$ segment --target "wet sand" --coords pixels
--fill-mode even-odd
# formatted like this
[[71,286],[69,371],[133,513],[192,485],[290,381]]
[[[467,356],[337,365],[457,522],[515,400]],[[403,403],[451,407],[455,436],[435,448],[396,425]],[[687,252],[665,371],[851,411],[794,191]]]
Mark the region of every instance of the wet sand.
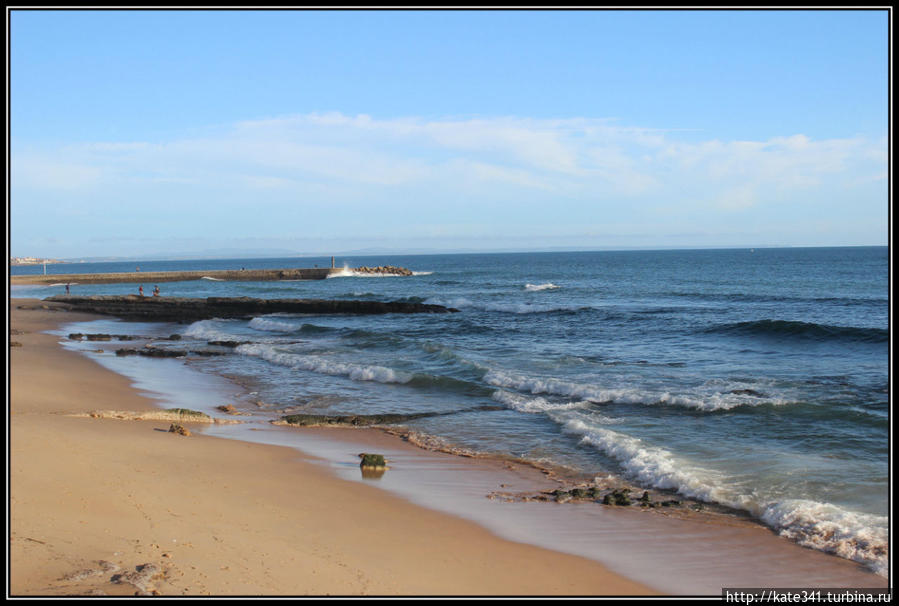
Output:
[[[337,477],[323,462],[291,448],[250,443],[195,433],[189,437],[167,432],[169,423],[71,417],[66,415],[94,410],[155,410],[155,401],[138,394],[127,378],[111,372],[85,356],[63,349],[46,330],[91,317],[54,310],[52,304],[15,298],[10,305],[10,380],[9,425],[10,536],[9,591],[11,596],[56,595],[421,595],[631,595],[655,593],[651,588],[614,573],[593,560],[502,539],[474,523],[413,504],[380,489]],[[18,309],[31,303],[36,309]]]

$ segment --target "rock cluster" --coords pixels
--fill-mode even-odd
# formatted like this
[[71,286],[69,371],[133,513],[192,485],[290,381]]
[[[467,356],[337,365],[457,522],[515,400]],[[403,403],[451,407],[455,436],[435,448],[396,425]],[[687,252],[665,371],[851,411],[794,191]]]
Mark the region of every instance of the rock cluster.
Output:
[[181,335],[177,334],[173,334],[168,337],[154,337],[135,335],[109,334],[102,333],[71,333],[67,336],[70,340],[85,341],[103,341],[122,340],[126,341],[133,340],[164,340],[177,341],[182,339]]
[[576,487],[569,490],[559,489],[543,493],[535,500],[553,500],[559,503],[581,500],[589,500],[611,506],[630,506],[636,503],[643,508],[670,507],[676,507],[681,505],[681,501],[672,499],[661,501],[653,501],[649,491],[644,491],[639,499],[632,499],[628,488],[618,488],[607,491],[598,486],[590,486],[588,487]]

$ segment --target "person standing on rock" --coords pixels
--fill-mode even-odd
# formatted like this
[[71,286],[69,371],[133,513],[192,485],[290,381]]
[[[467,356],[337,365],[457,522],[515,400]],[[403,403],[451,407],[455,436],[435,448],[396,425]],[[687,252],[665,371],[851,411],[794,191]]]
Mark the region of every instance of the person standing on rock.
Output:
[[155,284],[153,292],[153,296],[155,297],[160,295],[160,290],[157,284],[156,286]]
[[67,283],[65,286],[65,291],[66,295],[69,295],[70,293],[70,285]]
[[142,284],[141,286],[140,284],[139,289],[139,296],[143,297],[144,296]]

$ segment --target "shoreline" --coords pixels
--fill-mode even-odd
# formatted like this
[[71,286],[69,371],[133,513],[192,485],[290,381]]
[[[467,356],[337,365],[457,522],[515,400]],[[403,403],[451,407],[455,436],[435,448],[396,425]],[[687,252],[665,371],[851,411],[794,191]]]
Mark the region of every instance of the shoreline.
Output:
[[38,310],[17,309],[30,301],[21,299],[10,305],[11,340],[21,344],[10,349],[10,595],[292,595],[651,595],[657,592],[613,573],[594,561],[498,538],[474,523],[423,508],[380,490],[341,480],[295,449],[219,439],[201,434],[187,438],[165,431],[166,423],[67,417],[63,415],[98,409],[159,410],[154,401],[138,393],[127,378],[59,345],[57,337],[43,333],[67,322],[96,319],[82,314],[58,313],[51,304],[35,301]]
[[[700,516],[656,515],[647,511],[613,511],[591,504],[569,504],[505,502],[500,494],[496,504],[484,498],[491,486],[496,490],[500,478],[512,478],[507,492],[515,493],[515,482],[532,491],[542,476],[538,469],[512,471],[509,462],[473,459],[425,450],[386,432],[362,432],[351,429],[265,428],[263,440],[258,427],[218,426],[204,429],[200,432],[247,442],[263,442],[262,448],[271,448],[270,443],[281,443],[315,458],[313,464],[342,481],[361,482],[356,454],[361,444],[376,446],[403,463],[390,471],[377,483],[388,498],[396,498],[455,516],[480,524],[486,534],[494,533],[521,544],[528,543],[606,563],[611,561],[619,574],[643,583],[642,590],[653,586],[667,593],[696,594],[699,586],[703,594],[720,593],[720,586],[750,586],[752,578],[728,569],[729,564],[756,565],[761,557],[765,559],[757,579],[793,579],[793,583],[780,582],[772,586],[801,586],[800,579],[819,579],[819,586],[836,586],[822,580],[835,578],[854,586],[885,586],[887,580],[860,569],[855,563],[799,546],[777,536],[754,521],[709,522]],[[681,576],[699,573],[702,567],[711,567],[703,583],[682,581]],[[600,524],[588,539],[574,536],[584,524]],[[467,485],[480,474],[483,480],[461,496],[451,492]],[[535,522],[548,533],[532,532]],[[62,324],[80,319],[72,313]],[[428,486],[433,495],[422,494],[422,486]],[[715,588],[713,579],[720,575],[721,583]],[[67,352],[87,360],[82,353]],[[646,570],[648,565],[665,569]],[[508,516],[505,524],[496,519]],[[496,505],[505,509],[497,515]],[[606,547],[594,543],[598,538]],[[91,316],[83,319],[104,319]]]

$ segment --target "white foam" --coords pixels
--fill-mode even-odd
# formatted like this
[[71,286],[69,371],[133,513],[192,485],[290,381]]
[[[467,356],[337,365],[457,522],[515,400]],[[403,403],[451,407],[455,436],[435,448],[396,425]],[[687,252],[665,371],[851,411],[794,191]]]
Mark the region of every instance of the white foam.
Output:
[[497,390],[492,395],[492,399],[520,412],[533,413],[541,413],[550,411],[567,410],[582,408],[589,405],[589,402],[583,401],[555,403],[541,397],[529,397],[514,393],[502,390]]
[[371,381],[385,383],[408,383],[412,378],[412,374],[382,366],[340,362],[322,356],[306,355],[280,351],[274,346],[262,344],[245,344],[237,347],[235,351],[241,354],[260,357],[270,362],[284,366],[330,375],[345,376],[356,381]]
[[431,271],[413,271],[412,274],[414,276],[424,276],[431,275],[435,272]]
[[204,276],[200,278],[204,280],[217,281],[224,281],[226,280],[207,276]]
[[533,292],[541,291],[546,290],[553,290],[561,288],[561,287],[552,283],[546,283],[537,285],[529,283],[525,285],[525,290]]

